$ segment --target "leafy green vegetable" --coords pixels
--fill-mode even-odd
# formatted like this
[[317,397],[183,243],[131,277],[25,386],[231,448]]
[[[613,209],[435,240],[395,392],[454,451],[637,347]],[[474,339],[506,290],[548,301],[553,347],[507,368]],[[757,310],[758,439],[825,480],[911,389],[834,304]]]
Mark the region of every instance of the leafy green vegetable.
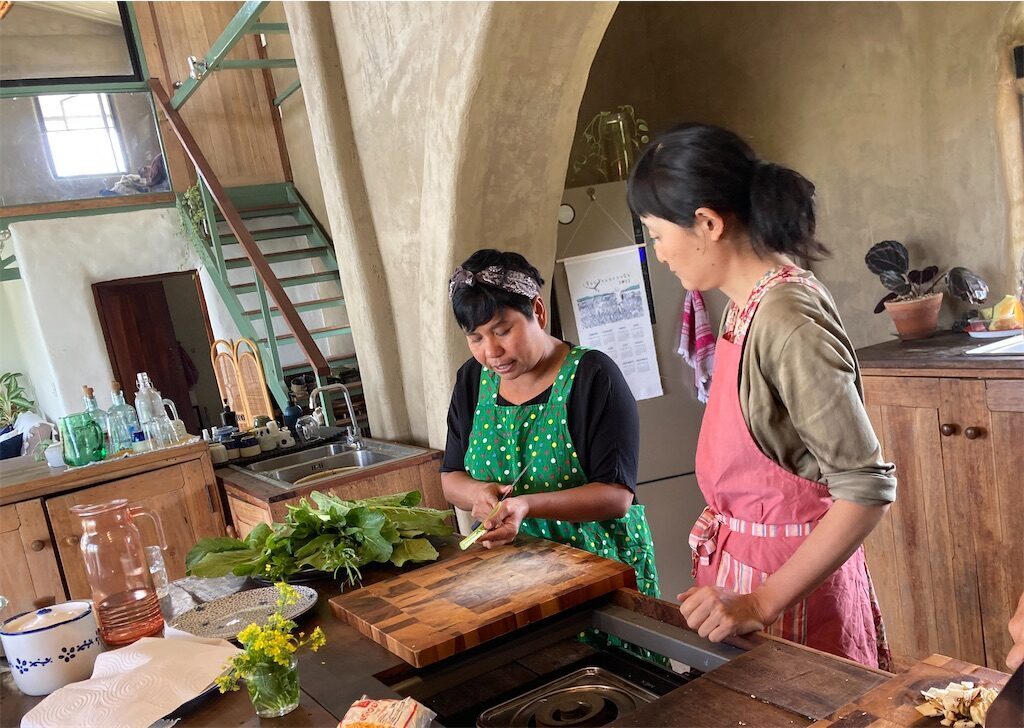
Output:
[[423,497],[418,491],[347,501],[332,495],[314,491],[310,496],[314,506],[302,498],[297,505],[290,505],[283,523],[259,524],[242,540],[221,537],[202,539],[189,552],[186,558],[187,574],[205,577],[223,576],[231,573],[241,576],[255,575],[276,581],[306,569],[327,571],[337,576],[343,569],[350,584],[360,579],[359,568],[369,563],[392,563],[400,567],[406,563],[437,560],[438,552],[424,536],[447,536],[453,532],[447,521],[453,512],[417,507]]

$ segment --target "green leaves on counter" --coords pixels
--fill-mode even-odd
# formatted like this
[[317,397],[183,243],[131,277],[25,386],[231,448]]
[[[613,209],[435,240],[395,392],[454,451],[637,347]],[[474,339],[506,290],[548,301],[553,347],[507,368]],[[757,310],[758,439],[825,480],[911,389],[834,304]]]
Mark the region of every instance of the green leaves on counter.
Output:
[[453,512],[420,507],[421,492],[410,492],[349,501],[319,492],[311,492],[312,505],[302,498],[297,505],[289,505],[284,523],[260,524],[243,540],[222,537],[201,539],[189,552],[186,558],[187,574],[203,577],[220,577],[230,573],[239,576],[255,576],[272,580],[282,579],[304,570],[318,570],[338,575],[343,569],[350,584],[359,579],[359,568],[369,563],[390,563],[401,566],[408,562],[435,561],[439,554],[425,536],[448,536],[453,530],[446,522]]

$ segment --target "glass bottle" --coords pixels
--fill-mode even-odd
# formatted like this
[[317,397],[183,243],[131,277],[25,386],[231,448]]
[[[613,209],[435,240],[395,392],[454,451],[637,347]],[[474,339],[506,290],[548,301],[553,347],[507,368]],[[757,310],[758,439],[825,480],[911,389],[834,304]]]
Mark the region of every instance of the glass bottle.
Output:
[[118,381],[112,381],[111,386],[111,395],[112,405],[107,413],[108,421],[108,432],[111,453],[132,449],[134,433],[142,430],[138,416],[134,407],[126,403],[124,394]]
[[135,396],[135,405],[142,428],[153,449],[169,446],[174,443],[174,436],[171,424],[163,405],[163,399],[159,391],[154,388],[146,372],[140,372],[137,376],[138,390]]
[[82,390],[85,407],[85,411],[99,426],[103,433],[104,439],[104,448],[103,456],[112,451],[109,442],[108,417],[108,413],[100,408],[94,394],[93,388],[87,385],[83,385]]
[[161,549],[168,549],[159,515],[145,508],[128,505],[127,499],[121,498],[107,503],[75,506],[69,510],[81,519],[83,533],[80,543],[101,637],[108,646],[117,647],[130,644],[141,638],[162,635],[164,621],[140,534],[133,522],[134,517],[146,516],[153,520]]

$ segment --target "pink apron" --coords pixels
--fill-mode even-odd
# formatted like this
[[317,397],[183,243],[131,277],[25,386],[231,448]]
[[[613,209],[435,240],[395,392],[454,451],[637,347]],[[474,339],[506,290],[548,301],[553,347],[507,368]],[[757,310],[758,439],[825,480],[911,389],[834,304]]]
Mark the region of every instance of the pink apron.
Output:
[[[739,330],[736,342],[720,338],[716,344],[714,377],[698,440],[696,467],[697,481],[708,505],[689,534],[697,586],[719,586],[738,593],[750,593],[790,558],[833,503],[826,485],[794,475],[766,456],[751,436],[740,408],[738,379],[745,329]],[[786,611],[766,632],[865,664],[888,669],[889,657],[879,612],[867,570],[862,546],[813,593]],[[789,282],[818,288],[815,280],[794,276],[800,269],[783,268],[756,288],[740,317],[743,324],[751,319],[763,293],[775,285]]]

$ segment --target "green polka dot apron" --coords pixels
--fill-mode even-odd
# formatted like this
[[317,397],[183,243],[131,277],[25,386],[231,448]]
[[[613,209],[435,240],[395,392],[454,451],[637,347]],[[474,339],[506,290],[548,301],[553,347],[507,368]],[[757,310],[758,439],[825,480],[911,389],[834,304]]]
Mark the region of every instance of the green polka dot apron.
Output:
[[[465,460],[466,471],[476,480],[508,484],[528,465],[527,471],[515,486],[510,496],[563,491],[586,484],[589,480],[581,465],[567,425],[567,404],[580,359],[588,350],[582,347],[573,347],[556,376],[547,404],[498,405],[500,377],[485,366],[481,373],[478,401]],[[617,560],[635,568],[639,592],[654,597],[659,596],[658,582],[652,538],[642,505],[634,503],[624,517],[600,522],[574,522],[559,520],[526,518],[522,523],[520,532],[581,548],[602,557]]]

